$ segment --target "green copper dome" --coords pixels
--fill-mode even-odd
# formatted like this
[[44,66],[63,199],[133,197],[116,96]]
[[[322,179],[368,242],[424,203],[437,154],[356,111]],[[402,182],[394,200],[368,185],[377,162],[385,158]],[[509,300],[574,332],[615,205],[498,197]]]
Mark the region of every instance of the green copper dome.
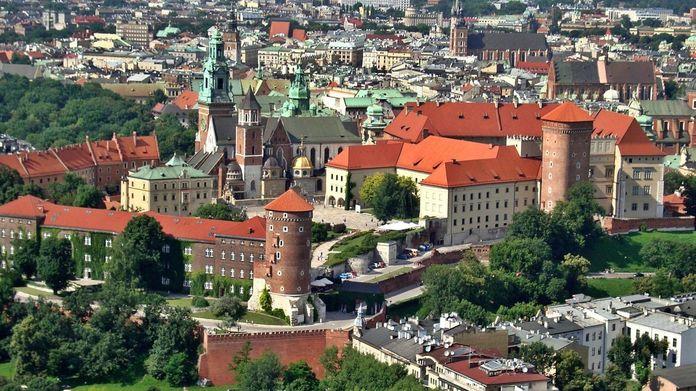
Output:
[[639,116],[636,119],[640,125],[648,125],[652,126],[653,120],[654,119],[650,116],[643,114]]
[[377,104],[374,104],[367,107],[367,115],[370,116],[382,116],[383,114],[383,110],[382,106]]
[[165,163],[166,166],[173,167],[188,165],[187,164],[181,157],[179,157],[175,152],[171,159]]

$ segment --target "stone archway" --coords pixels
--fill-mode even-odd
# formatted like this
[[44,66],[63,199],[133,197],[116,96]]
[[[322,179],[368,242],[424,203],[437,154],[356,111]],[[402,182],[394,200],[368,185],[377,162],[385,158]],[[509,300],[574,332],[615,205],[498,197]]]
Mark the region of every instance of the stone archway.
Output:
[[338,207],[344,207],[345,203],[344,199],[343,198],[339,198],[336,205]]
[[328,204],[333,207],[334,205],[335,207],[336,202],[335,197],[331,196],[330,196],[328,200]]

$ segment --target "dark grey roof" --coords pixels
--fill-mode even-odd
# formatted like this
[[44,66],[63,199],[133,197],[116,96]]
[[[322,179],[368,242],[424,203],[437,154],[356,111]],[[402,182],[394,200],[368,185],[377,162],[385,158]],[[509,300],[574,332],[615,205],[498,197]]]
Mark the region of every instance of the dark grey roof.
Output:
[[493,32],[484,32],[482,33],[470,33],[467,40],[467,48],[470,50],[515,50],[519,49],[530,50],[543,50],[547,49],[547,45],[545,35],[533,33],[523,33],[513,32],[509,33]]
[[214,129],[217,142],[217,145],[221,145],[236,144],[236,136],[237,116],[221,117],[216,116],[212,118],[213,124],[213,129]]
[[191,166],[203,172],[208,175],[215,175],[215,170],[220,162],[224,159],[224,151],[220,150],[215,152],[205,152],[201,150],[192,156],[187,162]]
[[32,65],[20,64],[0,63],[0,76],[7,74],[26,77],[31,80],[38,79],[41,75],[41,68]]
[[655,82],[655,72],[652,62],[642,61],[628,61],[614,62],[610,61],[606,63],[606,74],[608,83],[651,84]]
[[338,287],[339,291],[359,293],[378,294],[383,294],[378,284],[350,281],[343,281]]
[[554,66],[556,75],[555,79],[558,84],[598,84],[600,81],[596,62],[564,62],[554,61],[553,66]]
[[665,369],[657,369],[653,371],[653,375],[662,377],[673,383],[676,387],[681,388],[693,387],[696,386],[696,364],[692,364],[673,368]]
[[[285,101],[288,99],[287,96],[277,95],[261,95],[256,97],[257,101],[261,107],[261,114],[264,115],[269,116],[274,112],[280,109]],[[241,107],[242,102],[244,98],[243,96],[234,96],[233,100],[236,107]]]
[[278,127],[278,121],[281,121],[284,128],[287,132],[292,143],[299,143],[303,137],[306,144],[347,143],[353,143],[358,144],[362,142],[358,135],[354,122],[344,122],[340,119],[336,117],[283,117],[281,118],[269,118],[264,132],[264,141],[269,140],[273,132]]
[[247,110],[256,110],[260,111],[261,107],[253,93],[251,88],[249,88],[241,103],[240,109]]
[[[579,331],[583,328],[574,322],[561,318],[556,322],[551,319],[543,318],[541,324],[537,321],[533,321],[523,322],[517,325],[524,330],[531,331],[535,331],[537,330],[541,333],[549,332],[549,335],[559,335]],[[544,321],[547,321],[548,327],[543,326]]]

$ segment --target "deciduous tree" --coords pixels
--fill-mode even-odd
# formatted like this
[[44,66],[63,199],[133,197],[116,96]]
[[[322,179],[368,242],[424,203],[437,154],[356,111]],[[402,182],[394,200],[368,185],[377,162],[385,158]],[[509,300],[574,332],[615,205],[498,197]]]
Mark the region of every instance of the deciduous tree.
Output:
[[55,294],[59,291],[67,287],[68,282],[74,275],[74,266],[71,255],[71,245],[69,240],[65,239],[60,239],[50,236],[43,239],[40,246],[40,253],[37,264],[38,275]]

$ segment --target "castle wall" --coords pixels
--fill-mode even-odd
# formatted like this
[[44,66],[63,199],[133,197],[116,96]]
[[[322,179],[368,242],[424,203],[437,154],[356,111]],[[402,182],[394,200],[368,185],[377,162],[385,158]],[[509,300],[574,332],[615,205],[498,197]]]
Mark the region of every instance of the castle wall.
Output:
[[299,330],[291,331],[256,333],[246,333],[223,335],[212,335],[204,334],[203,341],[204,352],[199,358],[199,376],[211,380],[215,386],[234,383],[234,373],[229,368],[232,359],[242,348],[247,341],[251,344],[251,358],[257,358],[267,351],[271,351],[279,357],[281,364],[286,366],[291,363],[302,360],[306,361],[319,378],[324,377],[324,371],[318,359],[326,348],[332,346],[343,348],[349,343],[349,332],[340,330]]

